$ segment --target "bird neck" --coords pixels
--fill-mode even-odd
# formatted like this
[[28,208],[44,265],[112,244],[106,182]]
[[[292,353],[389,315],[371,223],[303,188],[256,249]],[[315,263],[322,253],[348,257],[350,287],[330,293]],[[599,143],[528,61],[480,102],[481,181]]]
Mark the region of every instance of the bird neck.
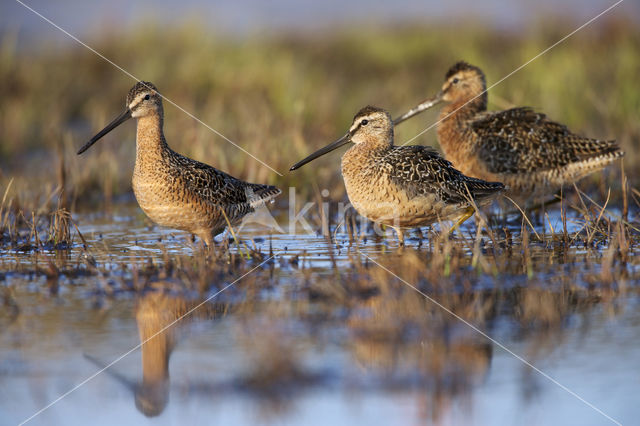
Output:
[[137,118],[137,126],[136,145],[137,159],[152,157],[157,155],[161,155],[163,151],[167,149],[167,144],[163,132],[163,117],[158,113],[153,113]]
[[476,115],[486,110],[486,93],[476,98],[468,97],[457,100],[444,107],[441,111],[437,127],[438,140],[441,148],[444,153],[447,160],[451,161],[454,166],[460,169],[473,154],[473,144],[470,143],[470,134],[471,130],[470,123]]
[[391,136],[391,141],[382,141],[378,138],[371,138],[353,145],[350,149],[346,151],[342,158],[341,164],[343,176],[347,177],[354,174],[359,174],[361,171],[369,169],[371,165],[375,163],[379,157],[383,156],[393,147],[393,139]]
[[487,107],[487,92],[481,92],[480,94],[476,93],[473,93],[467,96],[457,99],[446,106],[441,111],[440,116],[440,120],[443,121],[451,119],[455,120],[458,119],[466,120],[474,116],[479,113],[486,111]]
[[361,142],[355,145],[359,150],[366,151],[384,151],[388,149],[393,146],[394,142],[394,135],[393,130],[390,130],[383,138],[379,135],[370,135],[365,139]]

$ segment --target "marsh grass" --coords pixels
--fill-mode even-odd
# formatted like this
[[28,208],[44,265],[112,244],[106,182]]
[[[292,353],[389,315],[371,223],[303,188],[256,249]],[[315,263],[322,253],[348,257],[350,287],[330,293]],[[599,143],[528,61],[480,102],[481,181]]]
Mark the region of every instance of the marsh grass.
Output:
[[9,248],[24,251],[45,249],[62,250],[70,248],[73,243],[73,237],[71,227],[73,221],[70,213],[63,205],[59,190],[55,189],[51,192],[43,196],[34,196],[32,192],[26,190],[22,197],[16,195],[10,196],[13,180],[10,180],[6,187],[0,207],[0,247],[4,249]]
[[[536,214],[522,218],[489,217],[449,235],[445,227],[424,228],[408,237],[409,247],[399,250],[394,239],[376,234],[371,223],[361,223],[351,209],[341,218],[333,205],[324,210],[322,190],[328,189],[334,202],[345,198],[336,154],[294,174],[285,173],[291,163],[345,132],[355,111],[371,102],[398,113],[438,90],[447,66],[462,58],[482,66],[492,83],[564,35],[551,24],[526,35],[513,35],[472,27],[448,31],[441,28],[393,28],[377,33],[343,30],[325,38],[289,36],[244,40],[222,38],[193,24],[167,31],[147,25],[128,34],[96,37],[92,45],[131,72],[158,85],[161,92],[284,174],[280,178],[167,104],[166,137],[175,150],[248,180],[295,187],[300,198],[317,201],[312,220],[324,236],[329,267],[318,268],[302,253],[287,253],[272,245],[266,253],[250,241],[224,240],[207,250],[194,241],[186,241],[191,254],[171,254],[161,240],[157,245],[162,254],[110,263],[107,244],[86,241],[70,213],[100,210],[107,216],[113,204],[129,200],[135,135],[130,122],[80,158],[74,152],[83,142],[119,112],[132,81],[85,50],[72,48],[18,50],[10,34],[2,34],[0,72],[0,227],[0,282],[8,272],[24,276],[26,281],[44,278],[42,288],[55,297],[63,285],[88,290],[92,308],[101,310],[120,299],[162,292],[192,304],[210,296],[253,269],[258,268],[215,298],[215,318],[234,318],[236,337],[248,355],[246,372],[229,386],[277,399],[281,408],[291,393],[307,386],[339,382],[346,387],[426,388],[424,410],[434,421],[455,396],[463,395],[486,376],[493,355],[491,344],[476,335],[443,307],[498,339],[502,332],[530,337],[526,351],[533,359],[553,350],[573,316],[601,307],[613,319],[619,312],[618,302],[640,291],[638,157],[640,89],[634,84],[640,64],[638,27],[624,21],[610,21],[574,37],[494,89],[489,97],[494,108],[531,104],[580,132],[596,137],[617,138],[627,154],[623,168],[585,179],[562,193],[559,225],[555,215]],[[304,363],[305,355],[329,344],[341,346],[372,376],[363,379],[351,372],[309,372]],[[16,280],[0,288],[3,325],[20,319],[20,301],[14,295]],[[412,137],[436,119],[434,114],[397,129],[397,143]],[[363,245],[381,248],[371,260],[359,250]],[[415,143],[435,145],[435,135],[429,132]],[[53,249],[60,254],[42,263],[40,252]],[[27,267],[13,259],[27,255],[34,261]]]
[[[549,23],[520,36],[469,25],[455,31],[437,27],[383,28],[378,32],[338,29],[329,36],[282,35],[257,39],[237,39],[219,36],[192,22],[167,30],[148,23],[129,33],[96,35],[91,43],[96,49],[137,76],[156,83],[162,93],[285,175],[280,177],[170,105],[165,105],[167,140],[175,150],[248,180],[296,187],[301,195],[313,196],[315,182],[321,182],[334,199],[344,196],[338,166],[338,153],[296,173],[286,173],[293,162],[345,132],[355,111],[367,104],[377,104],[396,114],[437,91],[450,64],[462,58],[482,66],[492,84],[560,37],[563,27]],[[44,46],[19,49],[14,35],[4,32],[0,49],[5,60],[0,68],[0,177],[29,180],[30,185],[56,179],[55,157],[65,167],[69,205],[107,204],[122,194],[129,193],[134,147],[133,123],[126,124],[81,157],[74,155],[78,147],[120,111],[132,80],[84,48]],[[575,36],[493,89],[489,97],[492,109],[518,105],[531,105],[579,132],[598,138],[616,138],[627,153],[625,160],[630,181],[637,182],[637,142],[640,138],[640,127],[634,113],[640,108],[640,91],[632,84],[640,64],[637,52],[638,28],[628,21],[606,21]],[[435,111],[397,128],[397,143],[408,140],[435,120]],[[437,146],[435,132],[429,132],[412,143]],[[597,179],[589,178],[584,183],[597,188]]]
[[[241,39],[219,36],[194,21],[166,29],[147,22],[124,34],[95,34],[90,43],[99,51],[139,77],[156,82],[162,93],[282,173],[281,178],[172,106],[165,104],[167,140],[175,150],[248,180],[294,187],[298,197],[317,201],[316,215],[328,239],[328,229],[335,229],[335,212],[322,210],[322,190],[329,190],[329,200],[345,200],[345,192],[339,172],[339,152],[295,173],[286,173],[291,163],[345,132],[354,113],[365,104],[377,104],[396,114],[438,90],[447,67],[462,57],[484,68],[491,84],[560,37],[563,26],[550,21],[523,35],[500,32],[468,24],[454,31],[436,26],[387,27],[377,32],[337,29],[329,36],[289,34],[268,37]],[[75,155],[76,148],[119,112],[132,81],[86,49],[74,46],[21,46],[14,32],[0,34],[0,144],[0,186],[4,188],[0,214],[0,229],[4,246],[28,240],[34,247],[46,243],[61,246],[70,242],[68,213],[98,208],[109,213],[114,202],[131,199],[130,179],[134,154],[133,123],[126,124],[82,156]],[[640,62],[637,52],[638,28],[625,20],[606,20],[580,33],[493,89],[489,97],[492,109],[524,104],[534,106],[579,132],[601,138],[616,138],[627,153],[620,180],[615,170],[580,181],[580,208],[568,204],[562,207],[585,217],[585,210],[608,199],[607,206],[619,206],[624,220],[639,203],[637,142],[640,138],[640,127],[634,113],[640,108],[640,89],[624,82],[633,81]],[[435,111],[397,128],[396,142],[401,144],[435,121]],[[608,222],[595,222],[585,226],[589,241],[607,231]],[[362,241],[366,234],[354,234],[354,216],[344,222],[350,239]],[[436,145],[435,132],[429,132],[412,143]],[[287,203],[281,196],[277,205]]]

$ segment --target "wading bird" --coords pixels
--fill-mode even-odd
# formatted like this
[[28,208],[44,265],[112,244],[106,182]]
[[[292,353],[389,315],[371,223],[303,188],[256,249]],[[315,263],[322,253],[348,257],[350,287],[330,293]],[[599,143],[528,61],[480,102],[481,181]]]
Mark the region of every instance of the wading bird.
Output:
[[557,191],[565,184],[570,184],[587,175],[603,168],[624,155],[615,141],[591,139],[573,133],[565,126],[550,120],[543,113],[537,113],[527,107],[519,107],[497,112],[487,112],[487,97],[485,75],[479,68],[464,62],[458,62],[447,71],[441,91],[435,96],[426,100],[395,120],[396,125],[441,102],[447,103],[440,114],[437,126],[438,139],[446,158],[464,174],[482,179],[503,182],[508,188],[508,194],[524,201]]
[[369,106],[360,110],[354,117],[350,130],[341,138],[305,158],[290,168],[294,170],[315,159],[348,143],[355,144],[343,155],[341,164],[342,174],[350,202],[358,213],[375,222],[393,227],[397,233],[400,244],[404,244],[403,229],[424,226],[441,220],[457,220],[453,230],[471,216],[475,210],[474,204],[480,205],[489,202],[504,189],[504,184],[467,177],[457,170],[430,147],[420,146],[394,146],[393,125],[390,115],[385,110]]
[[127,95],[125,111],[97,134],[78,151],[79,156],[97,141],[119,125],[131,118],[137,119],[136,158],[132,181],[134,193],[140,207],[150,219],[159,225],[186,231],[197,235],[208,245],[212,244],[214,236],[222,232],[229,224],[234,225],[258,206],[280,194],[280,190],[274,186],[244,182],[206,164],[190,159],[175,152],[168,146],[163,133],[163,119],[164,115],[161,95],[152,83],[140,81],[133,86]]

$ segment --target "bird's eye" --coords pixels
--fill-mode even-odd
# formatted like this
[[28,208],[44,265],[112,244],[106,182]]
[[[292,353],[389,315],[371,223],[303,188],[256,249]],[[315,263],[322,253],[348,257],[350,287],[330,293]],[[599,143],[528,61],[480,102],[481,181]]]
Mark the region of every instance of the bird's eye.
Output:
[[149,100],[150,99],[150,95],[148,93],[144,98],[144,100]]
[[363,119],[361,122],[362,127],[363,126],[365,126],[370,122],[367,119]]
[[459,81],[459,79],[458,78],[454,78],[452,81],[453,84],[457,84]]

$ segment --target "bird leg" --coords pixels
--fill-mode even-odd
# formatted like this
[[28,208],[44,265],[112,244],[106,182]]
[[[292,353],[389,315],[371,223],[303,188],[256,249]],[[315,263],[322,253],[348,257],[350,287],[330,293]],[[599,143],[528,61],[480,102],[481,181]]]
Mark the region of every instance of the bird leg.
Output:
[[197,232],[197,236],[200,237],[202,244],[203,242],[204,249],[211,248],[212,246],[215,242],[213,238],[213,234],[209,231],[205,230],[198,233]]
[[404,234],[401,228],[399,227],[394,227],[394,229],[396,232],[398,237],[399,243],[401,247],[404,247],[405,243],[404,242]]
[[452,233],[461,225],[475,213],[475,210],[473,206],[470,206],[465,209],[464,213],[453,226],[453,228],[452,226],[449,231],[450,235]]

